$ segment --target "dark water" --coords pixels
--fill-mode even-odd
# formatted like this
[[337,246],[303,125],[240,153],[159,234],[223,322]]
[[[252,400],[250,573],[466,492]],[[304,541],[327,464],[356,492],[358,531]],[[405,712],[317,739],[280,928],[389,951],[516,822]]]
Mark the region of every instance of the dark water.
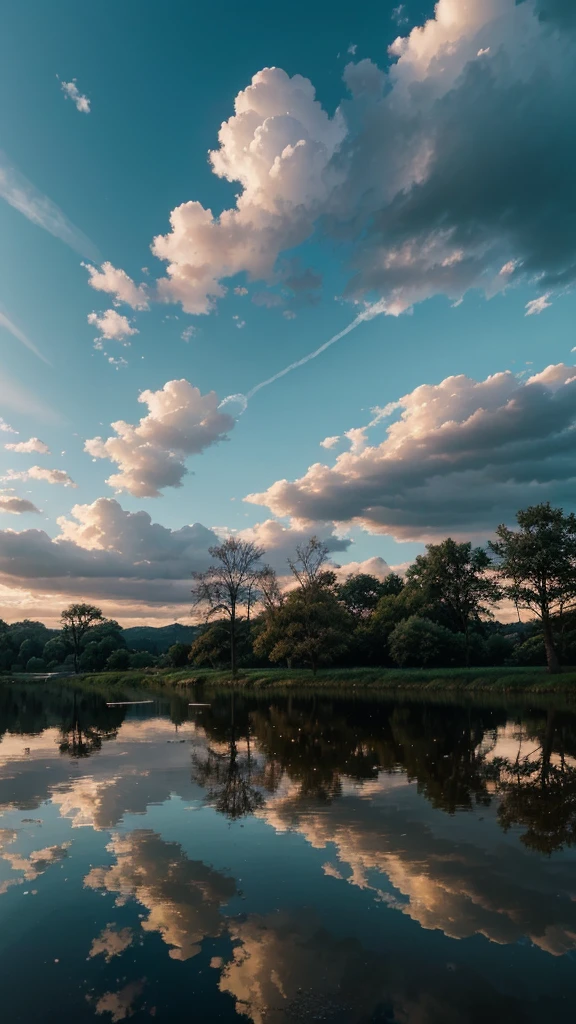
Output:
[[[251,1021],[258,1024],[322,1021],[343,1023],[466,1024],[470,1022],[572,1022],[576,1021],[576,714],[559,708],[424,703],[369,699],[289,698],[197,697],[125,707],[107,707],[105,698],[37,686],[0,688],[0,1017],[4,1022],[174,1022]],[[211,700],[211,707],[188,707],[188,700]]]

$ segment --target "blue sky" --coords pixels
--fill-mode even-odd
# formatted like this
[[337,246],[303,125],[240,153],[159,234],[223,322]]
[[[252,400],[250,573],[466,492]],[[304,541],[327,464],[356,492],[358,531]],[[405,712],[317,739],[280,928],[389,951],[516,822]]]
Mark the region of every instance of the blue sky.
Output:
[[[370,422],[370,410],[461,373],[476,382],[509,369],[517,388],[551,364],[573,363],[575,298],[570,289],[574,255],[568,238],[574,201],[550,168],[574,160],[568,145],[572,68],[561,60],[574,41],[560,0],[547,11],[545,1],[527,0],[518,11],[510,0],[472,1],[470,17],[431,42],[434,61],[425,67],[412,30],[434,17],[434,4],[369,3],[359,6],[298,3],[282,16],[268,5],[107,2],[91,5],[21,1],[6,4],[0,56],[0,174],[21,175],[85,236],[75,249],[0,198],[0,311],[35,345],[43,359],[1,326],[2,375],[0,413],[18,434],[2,434],[4,444],[38,437],[50,447],[51,456],[0,449],[4,494],[30,500],[39,511],[3,516],[1,526],[23,533],[39,529],[56,539],[73,505],[115,498],[129,514],[142,510],[173,532],[190,523],[241,531],[271,517],[290,527],[290,516],[354,538],[338,561],[360,561],[379,555],[391,564],[406,562],[433,536],[451,531],[480,537],[511,511],[493,474],[494,508],[483,517],[434,513],[429,520],[389,491],[409,527],[369,510],[387,504],[386,494],[344,513],[329,481],[319,516],[308,513],[306,493],[247,504],[246,495],[267,492],[276,481],[296,481],[318,462],[332,467],[349,442],[324,450],[319,442]],[[275,220],[265,232],[281,234],[267,276],[250,274],[250,256],[236,274],[214,272],[226,295],[209,299],[210,312],[193,315],[178,302],[158,302],[157,285],[167,266],[149,251],[153,238],[170,232],[169,213],[183,202],[198,201],[216,217],[234,206],[243,186],[213,173],[207,151],[218,150],[219,126],[234,115],[234,99],[260,70],[273,67],[308,78],[333,126],[344,111],[347,129],[323,171],[323,183],[333,174],[338,185],[310,206],[300,244]],[[403,313],[369,318],[322,355],[256,394],[228,435],[188,458],[181,487],[161,486],[158,498],[120,491],[105,482],[118,467],[83,450],[86,438],[110,437],[117,419],[135,425],[146,412],[137,395],[182,378],[219,398],[248,389],[321,345],[376,302],[392,305],[399,300]],[[477,198],[477,211],[444,197],[441,213],[433,178],[450,183],[455,156],[484,130],[483,154],[490,146],[492,112],[470,125],[465,109],[482,73],[508,98],[521,96],[513,122],[527,125],[510,147],[532,146],[528,112],[532,71],[521,66],[518,43],[537,46],[558,80],[538,88],[544,117],[555,104],[545,172],[531,149],[519,175],[510,155],[495,149],[490,172],[501,159],[503,193],[508,172],[542,219],[526,227],[515,224],[510,198],[498,199],[498,171],[481,190],[473,161],[454,168],[454,196],[460,186]],[[106,260],[149,289],[149,310],[135,310],[90,286],[83,258],[99,268]],[[8,571],[5,618],[44,612],[49,593],[65,593],[44,581],[40,598]],[[126,347],[112,339],[95,349],[96,330],[86,317],[112,308],[137,330]],[[388,77],[378,96],[342,80],[346,65]],[[77,487],[15,477],[34,465],[65,470]],[[533,471],[552,499],[571,500],[570,476]],[[432,147],[433,157],[419,178],[403,148],[408,137],[419,153]],[[322,286],[291,293],[286,281],[309,268]],[[60,86],[73,81],[90,102],[90,113],[79,111]],[[370,430],[370,446],[382,445],[399,411]],[[442,64],[448,43],[461,57],[454,82]],[[162,599],[150,616],[174,618],[177,600]],[[443,251],[423,268],[417,258],[431,240]],[[400,275],[373,271],[405,252]],[[543,224],[558,226],[547,247],[534,241]],[[526,304],[544,294],[548,304],[540,314],[526,316]],[[400,116],[385,97],[409,90]],[[117,613],[127,621],[142,614],[128,599]],[[474,271],[455,282],[445,275],[470,261]],[[420,90],[438,91],[437,103],[424,112]],[[390,55],[388,48],[400,34],[413,49]],[[373,178],[360,189],[357,161]],[[494,142],[509,132],[504,122],[493,126]],[[556,204],[566,201],[566,239]],[[119,547],[101,535],[98,550]],[[444,23],[454,0],[442,0]],[[113,589],[96,597],[122,601]],[[512,267],[504,288],[500,266]],[[283,215],[297,219],[295,203]],[[118,368],[106,356],[127,362]],[[557,109],[561,93],[568,109]],[[77,534],[69,542],[87,546]]]

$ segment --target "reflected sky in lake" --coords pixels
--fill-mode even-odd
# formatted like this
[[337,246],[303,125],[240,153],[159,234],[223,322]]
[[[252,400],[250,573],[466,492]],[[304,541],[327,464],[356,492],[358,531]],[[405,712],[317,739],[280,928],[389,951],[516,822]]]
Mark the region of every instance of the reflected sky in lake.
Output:
[[[475,1024],[481,1022],[573,1022],[576,987],[576,713],[562,706],[400,701],[362,697],[189,695],[122,707],[108,707],[106,697],[63,686],[0,686],[0,1004],[9,1022],[112,1021],[245,1021],[263,1024],[324,1020],[338,1024]],[[201,699],[210,707],[189,708],[189,701]]]

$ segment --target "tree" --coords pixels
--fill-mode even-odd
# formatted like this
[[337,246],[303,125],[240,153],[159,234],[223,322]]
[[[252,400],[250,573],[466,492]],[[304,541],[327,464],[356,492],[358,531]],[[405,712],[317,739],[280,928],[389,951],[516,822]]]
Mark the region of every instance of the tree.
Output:
[[269,566],[264,566],[258,574],[257,584],[259,600],[265,609],[272,609],[280,606],[283,602],[285,596],[280,588],[276,572]]
[[332,591],[315,583],[291,591],[281,606],[267,614],[264,627],[255,640],[254,649],[257,654],[266,654],[273,663],[285,659],[290,665],[293,660],[309,665],[315,675],[320,664],[330,662],[348,649],[353,630],[353,620]]
[[128,670],[130,666],[130,653],[124,648],[118,648],[111,653],[107,659],[105,666],[106,671],[120,671],[120,672]]
[[61,613],[61,621],[63,638],[68,641],[73,650],[74,668],[77,674],[79,660],[83,639],[87,633],[95,624],[103,621],[104,617],[101,610],[95,606],[88,604],[72,604]]
[[[230,619],[220,619],[205,627],[192,645],[188,661],[200,667],[207,665],[214,669],[225,666],[230,656]],[[251,627],[247,620],[241,620],[236,622],[236,649],[237,663],[242,664],[251,654]]]
[[296,559],[288,559],[289,567],[301,587],[305,588],[312,585],[327,586],[332,586],[336,580],[335,572],[324,568],[329,556],[329,548],[314,535],[306,543],[296,546]]
[[439,544],[428,544],[424,555],[418,555],[414,563],[406,572],[408,583],[421,588],[427,601],[443,609],[448,624],[454,631],[464,634],[465,661],[468,667],[470,658],[470,625],[482,615],[490,614],[486,605],[496,602],[501,595],[500,587],[488,573],[491,567],[491,559],[483,548],[472,549],[471,542],[457,543],[451,537]]
[[46,671],[46,663],[42,658],[32,656],[28,661],[25,667],[27,672],[37,673]]
[[210,745],[203,751],[199,748],[192,753],[192,778],[206,789],[205,801],[233,821],[252,813],[264,805],[264,797],[258,786],[254,784],[257,767],[253,762],[250,739],[250,727],[247,728],[245,753],[241,753],[238,748],[238,732],[235,719],[235,692],[231,691],[231,707],[229,732],[225,742],[220,744],[217,750]]
[[403,579],[396,573],[390,572],[382,582],[382,596],[399,596],[402,592],[405,585]]
[[496,530],[497,540],[489,545],[498,559],[497,569],[504,583],[504,591],[519,607],[533,611],[541,621],[548,671],[553,674],[561,670],[553,632],[553,620],[555,616],[561,617],[576,601],[576,516],[572,513],[565,515],[562,508],[554,508],[547,502],[519,511],[516,517],[519,529],[515,531],[502,524]]
[[152,667],[157,663],[157,657],[148,651],[135,651],[130,654],[129,661],[129,669],[140,669]]
[[375,609],[381,597],[386,594],[384,583],[374,576],[366,573],[360,573],[349,576],[345,582],[336,586],[335,591],[339,599],[354,618],[359,621],[368,617]]
[[46,662],[51,670],[58,665],[63,663],[68,653],[67,645],[58,637],[48,640],[44,647],[42,657]]
[[181,668],[187,665],[191,649],[191,645],[185,643],[177,642],[170,647],[167,652],[167,658],[171,667],[177,668]]
[[259,575],[263,567],[259,564],[265,551],[251,542],[242,540],[236,537],[230,537],[221,545],[209,548],[209,553],[215,561],[206,571],[192,573],[195,583],[192,591],[194,603],[207,605],[209,619],[213,614],[224,613],[230,620],[230,659],[232,678],[237,677],[237,624],[240,608],[255,600],[254,592],[257,588]]
[[446,667],[462,661],[463,648],[462,637],[446,628],[430,620],[414,615],[397,624],[390,636],[389,647],[392,658],[400,666],[424,668],[429,667]]

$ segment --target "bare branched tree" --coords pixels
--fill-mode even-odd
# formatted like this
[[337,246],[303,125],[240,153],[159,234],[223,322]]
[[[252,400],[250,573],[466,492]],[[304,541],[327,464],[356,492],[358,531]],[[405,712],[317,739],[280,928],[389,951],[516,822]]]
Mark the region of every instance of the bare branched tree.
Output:
[[258,579],[263,568],[259,563],[264,553],[263,549],[250,542],[230,536],[223,544],[209,548],[209,553],[215,561],[206,571],[193,573],[194,583],[192,590],[194,604],[207,606],[207,619],[221,612],[230,619],[230,654],[232,677],[237,676],[237,621],[239,617],[239,610],[252,604],[258,587]]
[[284,599],[284,595],[279,585],[276,572],[269,566],[265,566],[259,573],[257,581],[258,600],[264,606],[267,611],[277,608],[282,605]]
[[303,590],[318,584],[325,586],[329,586],[335,582],[337,576],[331,571],[324,568],[329,556],[329,550],[326,544],[321,541],[316,536],[312,536],[305,544],[301,544],[296,547],[296,559],[288,559],[288,565]]

